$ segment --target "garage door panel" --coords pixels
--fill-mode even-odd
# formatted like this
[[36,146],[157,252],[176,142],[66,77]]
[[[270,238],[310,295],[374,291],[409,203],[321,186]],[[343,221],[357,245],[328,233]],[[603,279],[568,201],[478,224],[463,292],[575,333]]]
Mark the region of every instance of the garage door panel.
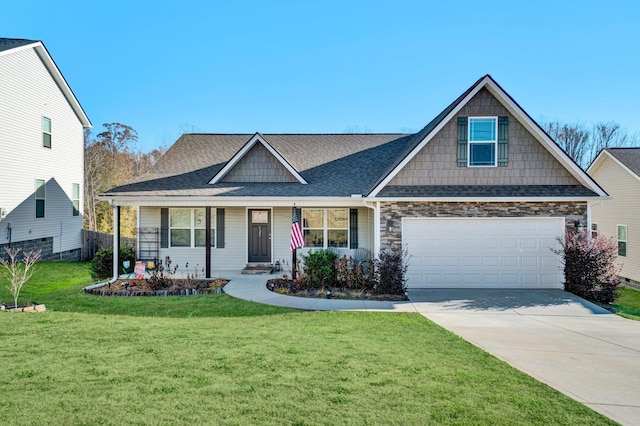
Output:
[[564,218],[426,218],[403,220],[403,244],[406,244],[410,256],[407,274],[409,287],[516,288],[562,288],[563,275],[562,266],[557,255],[550,250],[559,246],[556,238],[564,232]]

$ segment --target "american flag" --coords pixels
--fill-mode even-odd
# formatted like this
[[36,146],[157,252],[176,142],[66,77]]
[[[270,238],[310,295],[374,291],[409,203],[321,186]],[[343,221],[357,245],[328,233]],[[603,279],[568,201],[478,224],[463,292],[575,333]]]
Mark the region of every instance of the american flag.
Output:
[[290,243],[290,249],[292,252],[296,249],[304,246],[304,240],[300,223],[298,218],[297,209],[293,206],[292,215],[292,221]]

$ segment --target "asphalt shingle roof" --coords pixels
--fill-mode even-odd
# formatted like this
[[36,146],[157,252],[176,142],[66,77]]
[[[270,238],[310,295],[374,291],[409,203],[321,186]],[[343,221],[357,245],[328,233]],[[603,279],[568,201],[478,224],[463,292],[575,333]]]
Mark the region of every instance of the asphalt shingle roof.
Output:
[[289,183],[218,183],[213,185],[207,184],[243,146],[254,135],[246,134],[184,134],[155,165],[152,172],[142,177],[136,182],[111,189],[106,195],[205,196],[348,196],[354,194],[367,194],[389,163],[394,160],[403,149],[411,135],[397,134],[261,134],[263,138],[291,164],[309,184]]
[[5,38],[0,38],[0,51],[4,51],[12,49],[37,42],[36,40],[21,39]]
[[634,147],[632,148],[606,148],[606,151],[623,164],[639,177],[640,177],[640,147]]

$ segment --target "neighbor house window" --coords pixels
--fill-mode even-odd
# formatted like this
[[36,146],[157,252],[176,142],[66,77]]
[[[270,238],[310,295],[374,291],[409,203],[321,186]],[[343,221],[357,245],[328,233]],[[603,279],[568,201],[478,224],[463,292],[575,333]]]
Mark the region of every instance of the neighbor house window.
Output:
[[46,197],[45,186],[45,180],[35,180],[35,210],[36,218],[45,218],[45,201]]
[[72,187],[72,215],[75,216],[79,216],[80,198],[80,185],[75,183],[74,183]]
[[51,119],[46,117],[42,117],[42,121],[43,147],[47,148],[51,148],[51,141],[52,137],[51,132]]
[[497,138],[497,117],[469,117],[468,154],[469,166],[496,166]]
[[336,247],[341,248],[345,248],[349,247],[349,209],[303,209],[302,213],[303,225],[303,231],[305,242],[305,247],[320,248]]
[[596,238],[598,235],[598,227],[597,223],[592,223],[591,226],[591,238]]
[[618,251],[618,255],[625,257],[627,256],[627,225],[617,225],[617,229]]
[[[170,247],[204,247],[206,244],[206,217],[205,208],[179,208],[175,209],[170,209],[169,215],[170,229]],[[212,211],[211,228],[211,246],[215,247],[215,216]]]

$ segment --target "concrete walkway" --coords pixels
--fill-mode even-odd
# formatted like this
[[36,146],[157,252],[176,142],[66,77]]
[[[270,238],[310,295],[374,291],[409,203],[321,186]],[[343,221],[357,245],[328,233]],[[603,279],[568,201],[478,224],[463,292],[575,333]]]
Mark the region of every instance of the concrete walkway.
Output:
[[399,312],[418,312],[434,322],[533,377],[602,414],[624,425],[640,425],[640,322],[624,319],[569,293],[559,290],[409,290],[409,302],[356,301],[327,299],[313,299],[280,295],[266,289],[266,280],[274,276],[248,276],[236,275],[224,289],[230,296],[267,304],[307,310],[353,310]]

